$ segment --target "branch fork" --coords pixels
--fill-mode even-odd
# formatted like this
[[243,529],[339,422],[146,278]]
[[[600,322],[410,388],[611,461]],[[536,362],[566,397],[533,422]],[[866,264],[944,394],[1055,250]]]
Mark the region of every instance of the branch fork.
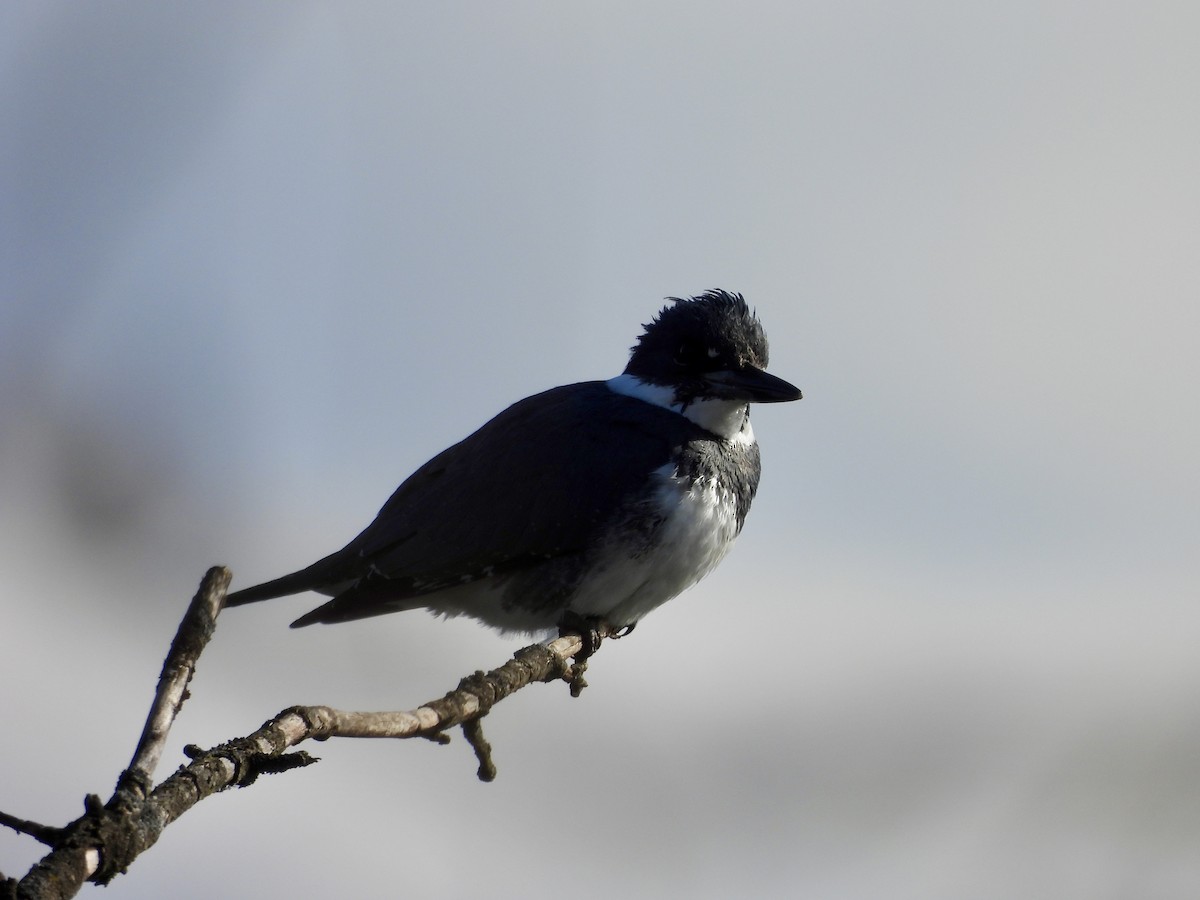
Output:
[[480,723],[496,703],[529,684],[566,680],[574,697],[587,685],[583,675],[588,659],[604,637],[620,637],[603,623],[590,623],[576,634],[574,624],[553,642],[527,646],[498,668],[465,676],[454,690],[413,710],[388,712],[345,711],[326,706],[295,706],[280,712],[253,733],[206,750],[190,744],[183,750],[190,761],[155,787],[153,777],[164,750],[168,734],[185,700],[200,654],[213,635],[231,578],[230,570],[216,566],[207,572],[181,623],[165,661],[150,712],[128,768],[120,774],[114,794],[106,803],[94,794],[85,799],[85,814],[62,829],[46,826],[0,812],[0,824],[37,839],[53,849],[19,881],[0,876],[0,898],[51,900],[73,897],[87,880],[104,885],[126,870],[135,858],[155,843],[165,828],[199,801],[228,788],[249,786],[261,775],[278,773],[313,764],[319,759],[294,747],[306,740],[325,740],[332,737],[373,738],[423,738],[448,743],[447,729],[459,726],[476,755],[480,780],[493,781],[497,772]]

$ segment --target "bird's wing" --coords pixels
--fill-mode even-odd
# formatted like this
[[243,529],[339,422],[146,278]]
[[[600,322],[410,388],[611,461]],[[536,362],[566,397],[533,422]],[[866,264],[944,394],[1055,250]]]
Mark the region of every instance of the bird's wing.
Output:
[[643,486],[649,474],[669,461],[672,451],[700,431],[682,416],[636,399],[618,395],[600,381],[555,388],[516,403],[456,445],[430,460],[405,481],[384,505],[374,522],[337,556],[371,580],[387,579],[394,589],[413,596],[538,559],[580,552],[634,491]]

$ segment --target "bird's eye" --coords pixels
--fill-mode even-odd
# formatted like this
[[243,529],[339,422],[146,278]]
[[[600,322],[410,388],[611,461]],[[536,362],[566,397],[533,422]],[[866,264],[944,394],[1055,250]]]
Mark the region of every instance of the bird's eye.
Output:
[[714,347],[704,347],[692,344],[682,344],[677,349],[673,357],[674,364],[681,368],[690,368],[700,370],[718,366],[722,351]]

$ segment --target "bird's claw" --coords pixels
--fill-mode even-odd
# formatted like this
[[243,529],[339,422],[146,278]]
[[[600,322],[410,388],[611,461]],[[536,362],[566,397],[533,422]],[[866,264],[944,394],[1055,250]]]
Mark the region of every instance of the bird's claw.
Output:
[[609,624],[598,617],[581,615],[572,611],[566,611],[559,623],[559,636],[578,635],[581,639],[581,648],[573,657],[573,664],[563,677],[569,682],[572,696],[577,698],[587,685],[584,674],[588,666],[588,660],[598,649],[604,637],[622,637],[631,630],[633,626],[626,626],[618,630],[613,630]]
[[574,656],[576,663],[583,663],[597,651],[604,637],[612,634],[610,627],[598,617],[581,615],[572,611],[566,611],[559,623],[559,636],[578,635],[581,639],[582,647]]

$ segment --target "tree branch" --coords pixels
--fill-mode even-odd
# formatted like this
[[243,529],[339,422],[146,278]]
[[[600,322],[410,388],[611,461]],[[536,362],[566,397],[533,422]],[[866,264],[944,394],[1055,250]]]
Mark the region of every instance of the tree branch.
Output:
[[153,788],[153,775],[201,654],[213,634],[231,576],[227,568],[210,568],[185,614],[163,666],[156,694],[129,768],[120,774],[115,792],[106,804],[93,794],[85,799],[85,814],[60,830],[0,813],[0,822],[42,840],[53,848],[17,885],[15,895],[23,900],[57,900],[74,896],[86,880],[106,885],[159,839],[164,829],[202,799],[233,786],[249,786],[260,776],[306,766],[319,761],[304,751],[291,751],[304,740],[336,737],[381,738],[422,737],[446,742],[448,729],[460,725],[479,762],[478,778],[490,782],[496,771],[480,720],[501,700],[531,683],[567,680],[574,696],[585,686],[582,676],[586,659],[612,631],[602,624],[585,635],[567,634],[551,642],[524,647],[500,667],[464,677],[456,689],[413,710],[392,712],[344,711],[325,706],[297,706],[282,711],[251,734],[206,750],[189,745],[184,751],[191,761]]
[[6,826],[16,831],[30,836],[42,843],[51,846],[62,837],[63,829],[43,825],[39,823],[19,818],[0,811],[0,825]]
[[215,566],[207,572],[196,595],[190,603],[170,648],[160,676],[155,698],[126,776],[131,779],[150,780],[161,758],[169,732],[179,711],[188,696],[187,689],[201,653],[215,632],[217,617],[221,611],[231,578],[230,570]]

